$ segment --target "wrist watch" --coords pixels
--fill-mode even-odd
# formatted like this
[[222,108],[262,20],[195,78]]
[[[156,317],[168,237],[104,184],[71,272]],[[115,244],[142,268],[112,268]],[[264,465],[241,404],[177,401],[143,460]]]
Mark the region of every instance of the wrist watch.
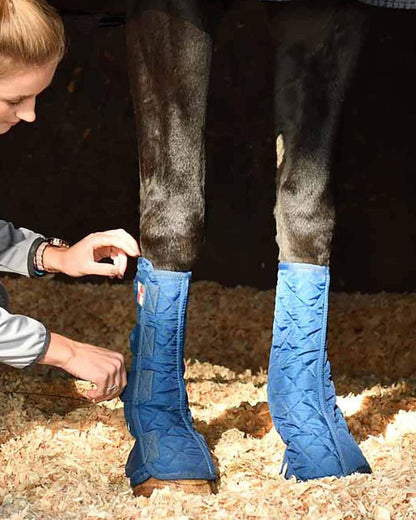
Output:
[[69,243],[62,239],[53,237],[41,239],[34,252],[33,261],[35,271],[38,276],[43,274],[47,272],[44,266],[43,259],[44,253],[47,247],[70,248]]

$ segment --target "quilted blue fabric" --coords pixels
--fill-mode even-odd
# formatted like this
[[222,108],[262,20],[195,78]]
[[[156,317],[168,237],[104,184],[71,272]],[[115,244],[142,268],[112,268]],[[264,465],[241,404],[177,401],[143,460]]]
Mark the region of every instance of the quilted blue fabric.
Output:
[[184,365],[183,361],[186,326],[186,313],[191,273],[163,271],[154,269],[150,261],[142,257],[138,261],[138,269],[134,284],[134,289],[137,306],[137,323],[130,334],[130,342],[133,358],[127,386],[122,396],[126,420],[129,430],[136,440],[127,462],[126,473],[133,487],[153,477],[161,480],[178,479],[193,479],[216,480],[216,471],[204,438],[194,429],[184,382]]
[[329,267],[298,263],[280,263],[277,286],[272,348],[270,357],[268,381],[268,396],[271,415],[276,428],[287,446],[281,472],[288,478],[294,475],[299,481],[329,476],[345,476],[355,472],[370,473],[371,469],[347,427],[344,417],[336,404],[336,395],[330,372],[330,366],[327,355],[326,337],[329,285]]

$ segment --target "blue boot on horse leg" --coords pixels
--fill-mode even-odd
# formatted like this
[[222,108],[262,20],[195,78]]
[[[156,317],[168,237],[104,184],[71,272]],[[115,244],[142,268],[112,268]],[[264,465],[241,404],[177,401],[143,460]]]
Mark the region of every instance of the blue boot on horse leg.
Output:
[[326,339],[329,281],[329,267],[302,263],[281,263],[279,267],[272,346],[269,367],[268,396],[271,415],[276,428],[287,446],[281,471],[287,479],[294,475],[299,481],[329,476],[346,476],[356,472],[371,473],[370,467],[349,431],[341,412],[336,403],[336,395],[330,372]]
[[[349,75],[357,56],[363,8],[335,1],[318,11],[310,2],[295,3],[292,9],[283,5],[274,22],[273,34],[284,39],[277,43],[276,107],[277,135],[283,134],[285,151],[279,159],[276,208],[277,240],[280,250],[272,344],[268,377],[268,402],[273,422],[286,445],[282,468],[284,477],[305,480],[329,476],[345,476],[356,472],[370,473],[370,467],[350,432],[336,401],[336,395],[327,354],[327,328],[330,250],[334,226],[334,210],[330,193],[331,151],[340,107]],[[302,47],[298,26],[299,20],[309,20]]]
[[137,307],[137,323],[131,334],[131,347],[133,362],[124,396],[127,425],[136,441],[127,463],[126,470],[135,494],[149,496],[153,490],[164,486],[196,493],[210,493],[215,491],[216,471],[205,440],[194,428],[185,389],[183,356],[186,331],[186,313],[191,270],[199,254],[204,222],[204,133],[211,41],[202,24],[199,13],[199,0],[162,0],[158,2],[141,0],[131,2],[131,11],[127,26],[127,43],[130,81],[139,141],[140,173],[140,243],[144,258],[139,259],[135,287]]
[[191,486],[195,492],[211,491],[210,482],[216,480],[216,471],[204,438],[194,429],[185,387],[183,357],[186,326],[186,313],[191,273],[154,270],[148,259],[140,258],[138,262],[138,271],[134,282],[137,307],[137,323],[130,335],[131,349],[133,358],[127,387],[123,395],[126,420],[131,434],[137,439],[127,462],[126,473],[130,479],[132,488],[144,495],[146,487],[153,490],[156,482],[176,481],[177,488],[181,488],[180,480],[189,493]]

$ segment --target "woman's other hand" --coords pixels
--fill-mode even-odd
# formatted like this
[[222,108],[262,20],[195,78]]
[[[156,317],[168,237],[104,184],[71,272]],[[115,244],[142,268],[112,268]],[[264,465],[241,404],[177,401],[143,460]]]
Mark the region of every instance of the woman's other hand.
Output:
[[38,364],[52,365],[61,368],[75,377],[84,380],[89,381],[95,384],[96,388],[87,392],[86,397],[93,402],[98,402],[113,399],[119,395],[127,384],[127,378],[123,355],[111,350],[75,341],[55,333],[51,333],[51,337],[49,346],[43,357],[38,360]]
[[[69,248],[60,248],[49,246],[45,249],[43,256],[43,263],[46,271],[55,272],[61,272],[73,277],[80,277],[86,275],[95,275],[123,278],[127,265],[127,256],[137,257],[141,254],[136,240],[128,233],[122,229],[92,233]],[[103,258],[110,258],[113,263],[99,263]]]

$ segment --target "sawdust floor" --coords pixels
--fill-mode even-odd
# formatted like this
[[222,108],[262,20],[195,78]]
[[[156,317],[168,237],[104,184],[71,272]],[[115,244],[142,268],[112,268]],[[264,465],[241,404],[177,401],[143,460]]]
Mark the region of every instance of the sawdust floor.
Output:
[[[113,520],[142,519],[346,519],[416,519],[416,377],[416,350],[414,346],[416,314],[416,295],[332,295],[330,326],[330,348],[340,406],[374,471],[372,475],[363,475],[301,483],[286,481],[278,475],[284,447],[270,424],[266,403],[266,371],[273,310],[273,291],[259,291],[249,288],[224,288],[215,283],[200,282],[193,284],[190,303],[187,352],[187,376],[190,401],[197,428],[205,435],[218,461],[221,477],[220,494],[208,497],[190,496],[167,490],[156,491],[150,499],[132,497],[124,472],[124,464],[133,442],[125,427],[122,405],[118,399],[98,406],[82,401],[83,384],[56,370],[21,371],[4,368],[0,375],[1,410],[0,415],[0,519],[23,520],[109,519]],[[129,358],[127,334],[136,319],[130,284],[70,285],[54,280],[4,279],[12,298],[14,312],[28,314],[43,321],[50,329],[82,340],[120,350]]]

